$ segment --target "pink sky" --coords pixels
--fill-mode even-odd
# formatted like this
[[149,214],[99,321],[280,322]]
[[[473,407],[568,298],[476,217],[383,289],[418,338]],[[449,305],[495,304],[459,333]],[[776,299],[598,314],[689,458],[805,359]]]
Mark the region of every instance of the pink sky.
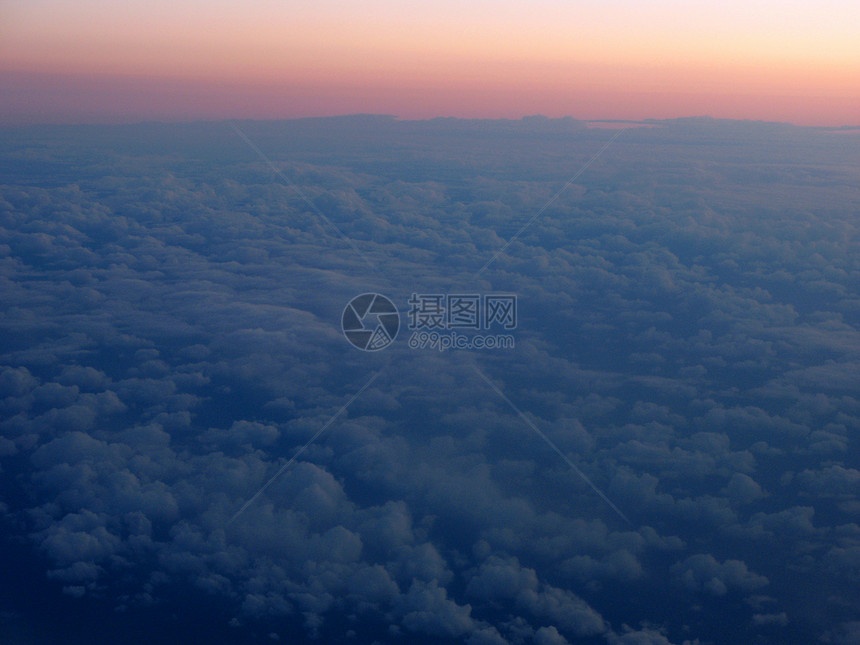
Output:
[[367,112],[393,114],[406,118],[445,116],[517,118],[530,113],[581,118],[638,119],[700,115],[771,120],[818,125],[860,124],[860,48],[856,44],[860,2],[831,0],[815,3],[742,1],[618,0],[603,2],[441,0],[431,5],[401,0],[368,0],[363,3],[200,0],[131,0],[120,5],[102,0],[61,1],[6,0],[0,9],[0,122],[74,122],[299,117]]

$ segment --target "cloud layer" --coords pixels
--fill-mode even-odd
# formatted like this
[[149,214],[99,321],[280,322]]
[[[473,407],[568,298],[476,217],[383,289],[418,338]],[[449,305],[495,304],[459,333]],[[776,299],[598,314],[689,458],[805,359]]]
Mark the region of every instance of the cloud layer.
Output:
[[[4,523],[11,535],[28,538],[54,591],[132,612],[177,605],[178,588],[196,601],[230,608],[216,620],[244,643],[261,636],[365,642],[565,643],[804,642],[853,642],[860,575],[860,465],[857,452],[860,286],[858,147],[848,136],[763,124],[685,120],[625,133],[481,274],[475,274],[608,139],[572,120],[400,122],[373,116],[317,121],[241,124],[284,176],[279,178],[225,124],[3,131],[1,160],[10,171],[0,199],[0,279],[3,285],[0,449]],[[353,296],[376,289],[404,308],[410,293],[495,292],[519,294],[516,350],[445,353],[409,350],[403,337],[377,355],[358,352],[340,335],[340,311]],[[627,526],[472,368],[476,367],[632,521]],[[336,414],[336,419],[234,522],[233,516]],[[373,373],[378,377],[342,412]]]

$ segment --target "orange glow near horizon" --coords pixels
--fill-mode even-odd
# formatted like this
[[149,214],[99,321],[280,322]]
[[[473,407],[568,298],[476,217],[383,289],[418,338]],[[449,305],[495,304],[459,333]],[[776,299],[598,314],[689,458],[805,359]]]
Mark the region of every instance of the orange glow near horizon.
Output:
[[388,0],[370,0],[359,5],[331,1],[286,3],[264,0],[249,3],[151,0],[117,6],[98,0],[71,3],[9,1],[0,13],[0,122],[217,118],[273,118],[369,112],[395,114],[407,119],[446,116],[515,118],[533,113],[581,118],[662,118],[697,115],[784,121],[814,125],[855,125],[860,123],[860,50],[855,43],[860,7],[852,1],[831,0],[816,4],[703,0],[692,8],[678,0],[659,0],[646,6],[632,0],[617,0],[611,7],[589,0],[575,7],[555,0],[539,0],[531,4],[482,0],[468,4],[442,0],[431,6]]

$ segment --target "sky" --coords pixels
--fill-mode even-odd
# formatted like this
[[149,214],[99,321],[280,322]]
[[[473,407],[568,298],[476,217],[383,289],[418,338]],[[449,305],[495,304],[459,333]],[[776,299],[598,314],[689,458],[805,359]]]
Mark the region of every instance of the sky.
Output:
[[856,125],[860,118],[860,50],[855,43],[860,6],[850,0],[827,0],[823,2],[628,0],[570,2],[454,1],[427,2],[372,0],[367,2],[183,1],[83,2],[8,0],[0,4],[0,118],[5,123],[76,122],[113,122],[239,118],[283,118],[361,113],[390,114],[413,119],[439,116],[513,118],[534,114],[592,119],[668,118],[699,115],[789,122],[807,125]]

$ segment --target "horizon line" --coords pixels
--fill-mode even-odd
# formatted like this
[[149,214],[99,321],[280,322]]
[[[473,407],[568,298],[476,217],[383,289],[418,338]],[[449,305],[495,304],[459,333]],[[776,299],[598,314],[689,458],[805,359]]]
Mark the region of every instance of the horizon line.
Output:
[[599,118],[583,118],[570,115],[555,117],[539,113],[527,114],[517,117],[481,117],[446,115],[415,118],[380,112],[350,112],[342,114],[272,117],[263,118],[241,117],[208,118],[202,117],[154,119],[135,119],[125,120],[109,119],[70,121],[49,120],[38,122],[0,119],[0,129],[20,129],[46,127],[113,127],[153,125],[227,124],[232,122],[239,123],[268,123],[333,120],[365,118],[401,123],[424,123],[443,120],[452,121],[519,124],[530,119],[539,119],[549,122],[570,122],[582,124],[586,129],[591,124],[625,124],[635,126],[669,125],[680,122],[729,123],[778,126],[820,131],[860,131],[860,124],[824,125],[808,125],[776,120],[749,118],[716,117],[705,114],[694,114],[683,116],[660,118],[648,117],[640,119]]

